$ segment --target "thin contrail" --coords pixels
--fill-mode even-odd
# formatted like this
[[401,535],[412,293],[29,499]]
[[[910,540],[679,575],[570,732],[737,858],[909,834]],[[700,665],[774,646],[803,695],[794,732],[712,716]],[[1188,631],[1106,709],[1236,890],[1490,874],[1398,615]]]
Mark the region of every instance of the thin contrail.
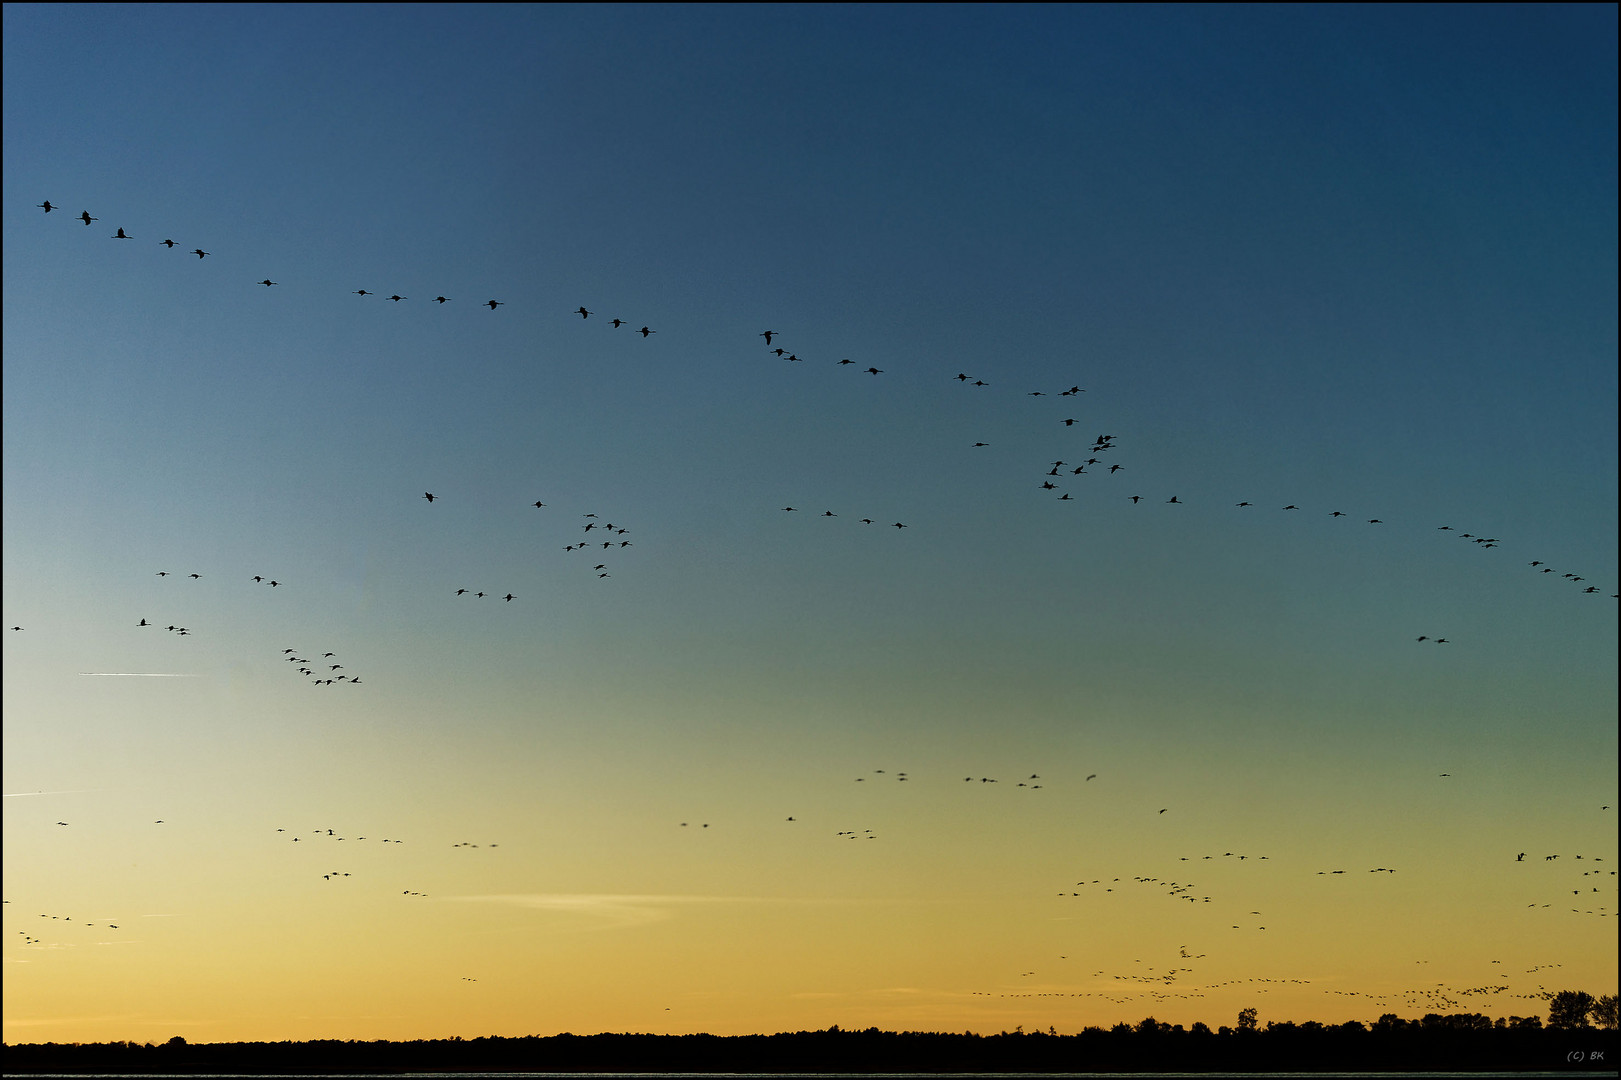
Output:
[[168,673],[78,673],[82,676],[130,677],[201,677],[200,675],[194,674]]
[[95,789],[65,789],[65,790],[6,793],[2,796],[6,798],[50,795],[68,793],[81,793],[90,791]]

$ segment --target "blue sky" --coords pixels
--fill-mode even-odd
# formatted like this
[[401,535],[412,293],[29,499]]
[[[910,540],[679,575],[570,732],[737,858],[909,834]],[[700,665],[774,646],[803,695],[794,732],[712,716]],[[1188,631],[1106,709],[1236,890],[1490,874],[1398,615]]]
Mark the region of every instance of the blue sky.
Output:
[[[195,917],[200,880],[213,910],[255,915],[279,829],[341,818],[411,835],[420,862],[367,865],[367,899],[332,917],[353,964],[321,1019],[254,997],[280,961],[219,926],[99,951],[65,936],[21,948],[7,907],[6,1037],[133,1038],[174,1020],[188,1037],[418,1037],[556,1030],[768,1030],[830,1024],[949,1028],[1222,1018],[1249,1003],[1216,985],[1289,967],[1319,981],[1271,1015],[1333,1020],[1323,985],[1366,987],[1374,1012],[1400,1008],[1411,948],[1456,935],[1450,979],[1476,986],[1481,940],[1512,942],[1531,968],[1558,955],[1585,990],[1614,992],[1614,887],[1559,922],[1514,922],[1551,887],[1499,877],[1530,846],[1613,859],[1616,542],[1616,15],[1610,7],[366,7],[9,5],[5,10],[5,624],[6,868],[12,903]],[[1013,1005],[1037,956],[1096,953],[1083,978],[1042,968],[1051,994],[1100,994],[1118,965],[1231,925],[1099,907],[1080,920],[1041,908],[1081,863],[1168,880],[1193,849],[1272,844],[1289,873],[1238,897],[1297,913],[1183,982],[1189,998]],[[390,933],[506,941],[503,949],[421,956],[424,990],[380,1020],[358,1005]],[[864,906],[883,964],[846,954],[835,927],[782,925],[810,903]],[[1405,888],[1318,895],[1318,861],[1402,859]],[[975,944],[965,969],[942,970],[926,932],[891,929],[885,907],[925,892],[945,912],[902,919]],[[1416,933],[1350,952],[1311,929],[1359,919]],[[362,684],[311,687],[282,649],[332,653]],[[596,910],[611,927],[550,954],[552,923]],[[192,961],[212,954],[237,965],[238,990],[211,999]],[[958,787],[966,774],[1044,785],[1023,803]],[[151,850],[116,881],[84,874],[105,851]],[[433,881],[436,904],[398,910],[395,873]],[[462,860],[473,833],[504,835],[502,868]],[[331,902],[287,863],[285,910]],[[521,979],[525,964],[570,973],[542,991]],[[156,818],[194,830],[185,845],[149,834]],[[639,989],[596,980],[610,957]],[[846,828],[883,834],[848,858]],[[774,838],[791,815],[815,840]],[[710,816],[709,853],[683,846]],[[461,978],[485,963],[475,1002]]]

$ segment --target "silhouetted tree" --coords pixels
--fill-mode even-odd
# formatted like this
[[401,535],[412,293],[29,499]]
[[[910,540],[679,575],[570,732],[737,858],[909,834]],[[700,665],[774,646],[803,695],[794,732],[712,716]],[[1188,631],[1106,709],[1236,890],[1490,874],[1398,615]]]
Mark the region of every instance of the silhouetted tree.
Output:
[[1481,1014],[1453,1014],[1443,1015],[1431,1013],[1424,1016],[1419,1022],[1421,1027],[1425,1029],[1464,1031],[1482,1031],[1489,1030],[1493,1027],[1491,1018]]
[[1259,1011],[1251,1006],[1240,1011],[1238,1015],[1237,1026],[1239,1031],[1251,1032],[1256,1031]]
[[1614,1030],[1618,1025],[1618,1000],[1617,995],[1603,995],[1598,997],[1588,1013],[1595,1026],[1607,1030]]
[[1598,1004],[1591,994],[1579,991],[1566,991],[1555,994],[1549,1001],[1548,1026],[1555,1029],[1566,1029],[1590,1027],[1588,1015]]
[[[1052,1031],[990,1035],[834,1029],[748,1036],[618,1034],[448,1038],[396,1043],[325,1039],[302,1043],[118,1044],[0,1044],[4,1075],[80,1074],[121,1075],[352,1075],[402,1072],[409,1068],[487,1075],[543,1066],[556,1072],[653,1073],[689,1072],[766,1073],[785,1067],[816,1074],[889,1072],[896,1065],[968,1075],[990,1071],[1055,1072],[1082,1059],[1101,1069],[1122,1070],[1147,1058],[1179,1070],[1198,1064],[1213,1075],[1300,1068],[1302,1063],[1332,1061],[1342,1067],[1386,1069],[1393,1075],[1418,1075],[1443,1063],[1454,1069],[1527,1069],[1568,1053],[1569,1030],[1542,1030],[1538,1018],[1513,1018],[1484,1031],[1484,1019],[1474,1014],[1433,1015],[1407,1022],[1390,1013],[1370,1030],[1355,1022],[1330,1027],[1314,1021],[1268,1023],[1266,1030],[1225,1028],[1219,1036],[1200,1024],[1188,1031],[1150,1019],[1108,1030],[1091,1026],[1078,1035],[1053,1036]],[[1589,1029],[1580,1038],[1584,1050],[1614,1060],[1615,1031]]]

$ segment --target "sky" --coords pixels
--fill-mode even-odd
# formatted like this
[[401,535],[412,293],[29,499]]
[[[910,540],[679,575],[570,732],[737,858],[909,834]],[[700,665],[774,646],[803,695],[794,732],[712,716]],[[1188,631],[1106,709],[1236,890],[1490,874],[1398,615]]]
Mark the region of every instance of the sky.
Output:
[[985,1032],[1137,1022],[1370,1021],[1389,1011],[1546,1015],[1546,991],[1617,991],[1616,12],[1614,6],[220,6],[7,4],[3,11],[4,1037],[6,1041],[400,1039],[620,1031],[729,1034],[843,1027]]

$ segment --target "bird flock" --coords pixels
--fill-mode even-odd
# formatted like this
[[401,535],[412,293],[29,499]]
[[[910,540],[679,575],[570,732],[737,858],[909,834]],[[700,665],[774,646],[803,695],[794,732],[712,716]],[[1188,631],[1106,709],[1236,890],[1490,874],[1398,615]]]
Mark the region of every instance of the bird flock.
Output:
[[[1101,475],[1112,479],[1129,467],[1100,457],[1118,448],[1114,434],[1100,434],[1084,452],[1084,460],[1054,459],[1044,464],[1033,486],[1061,502],[1082,502],[1065,486],[1079,483],[1076,477]],[[1538,575],[1558,575],[1550,580],[1583,587],[1577,591],[1589,595],[1607,594],[1613,599],[1621,599],[1621,594],[1591,583],[1586,574],[1556,568],[1540,557],[1526,563]],[[779,330],[767,329],[758,332],[768,353],[786,362],[807,362],[807,358],[776,342],[789,336]],[[1280,506],[1282,512],[1318,513],[1333,519],[1354,519],[1376,527],[1386,524],[1385,517],[1358,518],[1338,508],[1319,508],[1313,512],[1293,502]],[[1428,527],[1450,533],[1482,550],[1497,548],[1504,542],[1495,537],[1459,531],[1448,523]],[[1116,495],[1135,506],[1144,503],[1187,507],[1188,502],[1175,492],[1163,497],[1136,493]],[[1077,398],[1088,390],[1077,383],[1060,390],[1034,389],[1020,392],[1031,398]],[[991,385],[987,380],[959,371],[949,379],[975,391],[985,390]],[[835,366],[850,366],[875,377],[888,370],[872,365],[864,368],[847,356],[830,362]],[[1060,416],[1047,421],[1068,430],[1081,422],[1075,416]],[[614,330],[631,326],[633,321],[616,316],[603,320]],[[587,320],[599,314],[582,304],[568,313]],[[87,227],[102,219],[85,210],[75,219]],[[1260,505],[1249,499],[1242,499],[1230,505],[1243,510],[1260,509]],[[645,340],[659,331],[645,325],[630,331]],[[121,225],[108,237],[115,240],[135,240]],[[1426,634],[1417,641],[1451,644],[1451,639]],[[48,199],[36,205],[48,215],[60,208]],[[381,296],[378,291],[361,288],[351,292],[361,298]],[[411,298],[396,292],[380,298],[399,304]],[[252,283],[262,287],[280,286],[281,282],[266,277]],[[437,294],[429,302],[444,306],[454,298]],[[179,243],[167,237],[156,244],[172,251]],[[493,311],[507,302],[492,299],[480,303]],[[213,253],[199,248],[189,251],[201,260]],[[859,517],[854,519],[868,526],[879,522],[875,517]],[[841,514],[826,508],[816,517],[833,518]],[[897,529],[907,529],[908,523],[898,521],[885,523]],[[980,449],[991,444],[978,440],[968,445]],[[425,492],[424,497],[430,504],[437,496]],[[793,513],[800,508],[790,505],[781,509]]]
[[[1239,900],[1244,893],[1276,886],[1286,878],[1298,885],[1316,878],[1396,882],[1400,867],[1309,866],[1265,855],[1215,851],[1178,857],[1178,862],[1201,864],[1225,880],[1221,885],[1197,885],[1169,866],[1087,871],[1056,894],[1065,901],[1138,905],[1155,894],[1179,904],[1212,905],[1234,932],[1267,932],[1270,917]],[[1197,502],[1175,492],[1131,485],[1133,469],[1116,434],[1100,433],[1086,441],[1089,428],[1073,407],[1088,390],[1075,382],[1066,388],[1019,390],[1041,413],[1030,421],[1052,435],[1056,456],[1026,464],[1030,492],[1068,503],[1129,507],[1140,513],[1181,513]],[[1307,979],[1257,978],[1194,983],[1195,963],[1209,955],[1182,945],[1176,957],[1132,971],[1095,970],[1089,977],[1117,985],[1087,992],[1015,989],[970,991],[976,997],[1094,997],[1115,1002],[1197,997],[1238,984],[1259,992],[1284,985],[1308,985]],[[1512,857],[1535,899],[1524,906],[1603,918],[1614,918],[1615,871],[1600,866],[1602,856],[1553,853],[1530,857],[1523,851]],[[295,834],[280,826],[273,831],[310,854],[300,872],[327,885],[376,889],[412,903],[436,895],[417,889],[411,866],[398,866],[390,879],[372,882],[362,870],[332,868],[335,845],[404,845],[398,838],[374,838],[328,827]],[[1327,519],[1335,528],[1405,528],[1445,534],[1481,553],[1504,548],[1509,542],[1483,532],[1464,532],[1449,523],[1403,523],[1363,509],[1352,513],[1330,503],[1266,502],[1244,498],[1211,506],[1250,514],[1293,514]],[[633,544],[624,517],[609,521],[594,511],[580,514],[559,546],[599,581],[608,581]],[[972,772],[958,780],[921,780],[907,771],[874,769],[852,779],[860,784],[906,784],[911,792],[977,789],[1030,796],[1050,789],[1039,772],[1008,779]],[[1505,994],[1510,987],[1498,982],[1476,986],[1434,985],[1368,995],[1339,988],[1324,989],[1324,993],[1430,1008],[1453,1007],[1473,996]],[[313,687],[360,686],[363,681],[334,649],[283,646],[279,658]],[[897,370],[842,357],[817,361],[790,347],[791,335],[772,328],[759,331],[767,355],[785,363],[847,368],[875,379]],[[903,532],[915,523],[846,507],[810,509],[790,504],[776,507],[778,513],[808,520]],[[794,807],[794,812],[775,819],[798,829],[812,828],[837,841],[880,841],[882,824],[823,820]],[[46,949],[82,928],[116,930],[126,923],[78,921],[47,912],[38,914],[49,926],[19,932],[24,948]],[[1590,581],[1588,575],[1535,558],[1520,562],[1525,570],[1580,595],[1617,594]],[[470,582],[447,591],[454,602],[497,601],[496,607],[517,604],[523,597],[512,588]],[[566,313],[646,341],[661,331],[632,319],[604,316],[582,304]],[[205,575],[198,571],[175,573],[165,569],[154,572],[167,588],[180,587],[170,604],[178,611],[186,606],[185,588],[201,587]],[[177,638],[194,636],[187,619],[153,618],[142,612],[132,625],[139,630],[161,630]],[[424,513],[456,513],[456,493],[421,492]],[[960,371],[949,378],[969,394],[990,394],[999,389],[989,380]],[[542,511],[549,523],[559,515],[546,497],[530,502],[514,493],[511,508]],[[375,298],[397,305],[413,302],[409,295],[358,288],[350,293],[363,301]],[[284,589],[284,578],[242,573],[238,580],[273,590]],[[716,836],[727,823],[678,821],[676,827]],[[1452,645],[1455,638],[1430,631],[1411,637],[1415,644]],[[461,851],[493,851],[499,843],[460,841],[448,846]],[[1094,772],[1072,787],[1081,791],[1102,791]],[[269,290],[285,286],[268,274],[250,284]],[[1141,811],[1146,818],[1162,819],[1176,808],[1165,806]],[[107,237],[117,242],[138,240],[121,225]],[[200,246],[180,252],[204,261],[214,253]],[[88,228],[101,219],[86,210],[73,219]],[[148,243],[174,251],[182,241],[147,238]],[[969,451],[989,450],[993,443],[963,439]],[[455,298],[437,294],[423,301],[443,308]],[[1052,412],[1042,399],[1068,399],[1061,412]],[[491,298],[476,303],[494,312],[508,301]],[[60,209],[48,200],[36,205],[48,215]],[[1035,978],[1038,968],[1018,971],[1017,979]]]
[[[493,312],[508,302],[491,298],[481,302],[478,306],[486,307]],[[109,238],[117,240],[136,240],[121,225]],[[87,227],[100,219],[85,210],[76,219]],[[379,291],[360,288],[351,291],[351,295],[362,297],[380,296]],[[658,332],[645,325],[631,332],[645,339]],[[201,261],[214,253],[198,247],[185,252],[196,256]],[[48,214],[60,208],[47,200],[35,205]],[[283,284],[268,277],[252,283],[265,287],[274,287]],[[404,295],[394,293],[382,298],[398,304],[411,298]],[[178,242],[170,238],[157,241],[157,245],[173,251]],[[430,302],[444,305],[453,301],[452,297],[437,294]],[[629,321],[619,318],[607,320],[614,329],[630,325]],[[584,318],[594,314],[581,306],[576,312]]]

